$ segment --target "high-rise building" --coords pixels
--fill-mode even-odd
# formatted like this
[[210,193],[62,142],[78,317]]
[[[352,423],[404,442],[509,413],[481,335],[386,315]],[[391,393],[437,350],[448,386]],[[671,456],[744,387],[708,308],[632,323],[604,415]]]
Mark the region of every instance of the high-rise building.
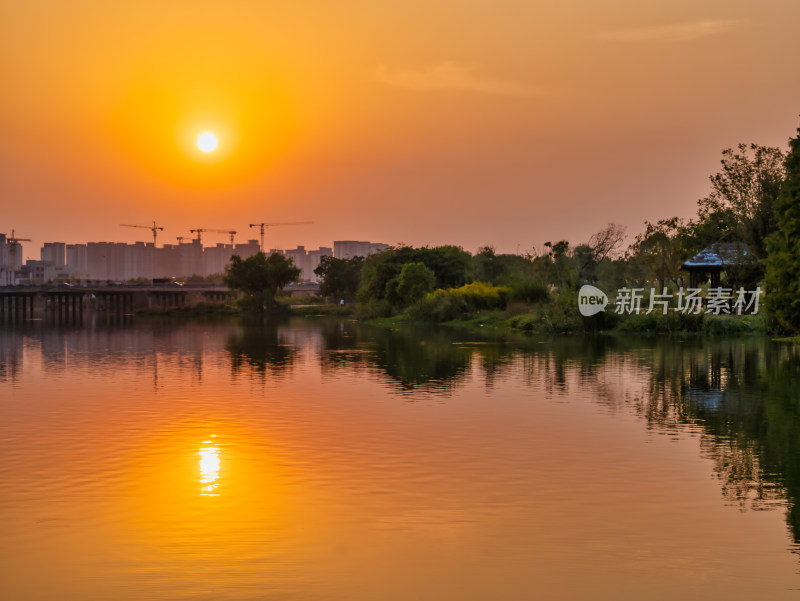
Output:
[[65,251],[65,256],[66,264],[77,273],[82,274],[85,276],[88,275],[87,248],[87,244],[67,244]]
[[[205,249],[197,238],[188,242],[157,247],[153,243],[137,242],[133,244],[108,242],[91,242],[84,244],[67,244],[59,242],[47,242],[41,249],[41,260],[53,266],[57,273],[69,273],[72,278],[114,281],[124,281],[140,278],[188,277],[193,275],[206,276],[223,273],[235,254],[245,260],[260,251],[258,240],[252,240],[236,245],[221,243]],[[274,249],[270,251],[292,258],[296,266],[301,268],[301,281],[316,281],[318,277],[313,273],[323,256],[334,256],[334,248],[322,247],[316,250],[307,250],[303,245],[294,249],[285,251]],[[366,256],[387,247],[387,245],[365,242],[337,242],[346,257]],[[0,266],[11,253],[6,237],[0,233]],[[16,244],[17,255],[21,257],[21,246]]]
[[319,247],[319,249],[315,251],[308,251],[308,258],[307,258],[309,274],[309,281],[319,281],[319,277],[314,274],[314,271],[319,265],[323,256],[333,256],[333,249],[329,247]]
[[351,259],[358,256],[365,257],[387,250],[390,245],[382,243],[374,243],[366,241],[334,241],[333,256],[339,259]]
[[66,264],[66,244],[61,242],[45,242],[40,254],[41,261],[48,262],[57,268],[63,268]]
[[247,243],[235,245],[233,254],[238,255],[241,259],[245,259],[256,254],[260,251],[260,244],[258,240],[248,240]]
[[233,244],[228,244],[219,243],[212,247],[208,247],[204,249],[204,275],[221,274],[225,272],[226,267],[230,264],[231,258],[235,253]]
[[295,249],[287,250],[282,254],[292,259],[295,265],[301,269],[300,280],[306,282],[313,281],[317,281],[318,279],[314,271],[319,264],[322,256],[332,256],[332,249],[328,247],[321,247],[317,250],[312,250],[306,251],[305,246],[299,246]]

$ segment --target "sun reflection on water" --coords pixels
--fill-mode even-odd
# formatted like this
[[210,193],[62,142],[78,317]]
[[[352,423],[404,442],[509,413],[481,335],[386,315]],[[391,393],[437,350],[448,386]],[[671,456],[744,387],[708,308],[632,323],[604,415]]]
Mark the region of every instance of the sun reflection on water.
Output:
[[201,458],[199,462],[201,477],[201,482],[204,486],[201,489],[201,495],[206,496],[220,496],[217,492],[220,466],[220,461],[219,448],[210,440],[205,440],[203,444],[213,445],[201,448],[200,447],[199,454]]

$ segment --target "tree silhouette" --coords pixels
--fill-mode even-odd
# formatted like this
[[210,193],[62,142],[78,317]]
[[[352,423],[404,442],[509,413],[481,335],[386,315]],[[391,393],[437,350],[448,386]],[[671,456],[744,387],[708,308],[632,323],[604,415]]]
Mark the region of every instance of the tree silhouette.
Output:
[[299,278],[301,270],[294,265],[291,258],[286,258],[278,254],[273,254],[268,258],[263,252],[259,252],[243,261],[237,254],[231,258],[231,265],[227,267],[223,278],[224,282],[230,289],[242,291],[243,295],[240,301],[244,307],[257,312],[275,308],[277,304],[275,298],[277,291],[292,282],[296,282]]

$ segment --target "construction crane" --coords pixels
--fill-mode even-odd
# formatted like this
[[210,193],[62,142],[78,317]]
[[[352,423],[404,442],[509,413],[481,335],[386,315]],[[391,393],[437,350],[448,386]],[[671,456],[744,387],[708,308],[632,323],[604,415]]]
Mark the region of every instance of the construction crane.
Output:
[[15,230],[13,229],[10,237],[6,238],[6,242],[10,245],[9,246],[11,266],[12,270],[16,268],[16,251],[18,243],[24,241],[32,241],[32,239],[20,238],[15,237]]
[[252,224],[249,225],[250,228],[256,227],[260,227],[260,248],[263,253],[264,251],[264,232],[266,227],[280,226],[287,225],[294,225],[313,224],[313,221],[303,221],[301,222],[279,222],[269,223],[265,222]]
[[232,246],[234,243],[234,237],[237,232],[234,230],[214,229],[208,228],[199,228],[197,229],[191,229],[190,232],[198,234],[197,242],[201,242],[201,236],[202,232],[206,232],[225,233],[230,235],[230,242]]
[[136,225],[126,224],[120,224],[120,226],[126,227],[130,227],[148,229],[152,230],[153,236],[154,246],[156,245],[157,237],[157,231],[162,230],[165,228],[157,226],[155,221],[153,221],[153,225],[151,226]]

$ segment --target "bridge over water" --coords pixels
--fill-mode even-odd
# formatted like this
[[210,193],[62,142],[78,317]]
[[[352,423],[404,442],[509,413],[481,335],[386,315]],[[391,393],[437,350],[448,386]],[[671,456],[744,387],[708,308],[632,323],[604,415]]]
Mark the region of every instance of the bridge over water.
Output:
[[[194,306],[200,303],[222,303],[236,298],[237,294],[224,286],[200,284],[168,285],[136,285],[24,286],[0,287],[0,323],[6,323],[51,317],[58,321],[69,322],[80,322],[85,314],[100,314],[110,316],[124,316],[148,308],[165,308],[181,306]],[[289,295],[300,295],[317,294],[320,288],[316,283],[291,284],[282,291]]]

